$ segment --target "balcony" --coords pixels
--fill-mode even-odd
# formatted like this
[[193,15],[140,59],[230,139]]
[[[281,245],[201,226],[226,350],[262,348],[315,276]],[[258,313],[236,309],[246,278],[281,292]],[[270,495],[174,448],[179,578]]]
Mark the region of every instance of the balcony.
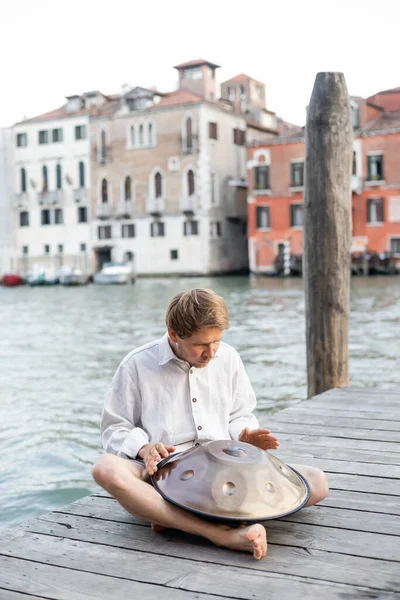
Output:
[[146,200],[146,209],[147,213],[153,216],[160,216],[165,210],[165,200],[162,198],[158,198],[148,197]]
[[121,200],[118,205],[117,210],[116,216],[119,218],[126,218],[128,219],[133,217],[133,209],[134,209],[132,200]]
[[197,152],[198,152],[198,136],[194,134],[190,137],[184,136],[186,137],[180,136],[180,144],[181,154],[193,154]]
[[88,199],[87,194],[87,190],[85,187],[81,187],[73,190],[73,201],[77,203],[83,203],[87,201]]
[[230,179],[224,184],[223,194],[224,202],[223,207],[226,218],[231,219],[247,218],[247,182],[243,179],[236,180]]
[[26,192],[22,192],[19,194],[15,194],[14,199],[13,206],[16,208],[22,208],[27,207],[29,200],[29,194]]
[[107,219],[111,217],[112,215],[112,209],[111,205],[107,202],[100,202],[102,201],[98,202],[97,201],[95,213],[96,214],[96,218],[101,219]]
[[181,198],[181,202],[180,204],[182,212],[187,215],[192,215],[196,212],[197,208],[197,197],[195,194]]
[[60,189],[57,190],[40,192],[37,194],[37,198],[38,204],[43,205],[51,205],[62,204],[64,197],[64,191]]
[[109,145],[105,146],[97,146],[97,144],[94,148],[95,161],[96,160],[98,164],[105,164],[111,161],[111,148]]
[[352,177],[351,188],[352,192],[359,194],[361,193],[362,189],[362,178],[359,176],[353,174]]
[[367,178],[365,181],[365,185],[369,187],[377,186],[378,187],[384,184],[385,183],[384,176],[379,174],[368,174]]

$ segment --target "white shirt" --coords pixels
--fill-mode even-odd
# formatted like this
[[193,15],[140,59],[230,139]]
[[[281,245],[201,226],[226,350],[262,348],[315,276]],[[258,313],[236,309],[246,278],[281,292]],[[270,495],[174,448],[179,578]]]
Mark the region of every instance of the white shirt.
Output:
[[104,449],[114,454],[136,458],[141,447],[146,444],[160,442],[176,446],[176,451],[181,451],[208,440],[236,439],[245,427],[252,429],[260,427],[252,412],[256,406],[256,398],[239,354],[230,346],[222,342],[214,359],[204,368],[194,368],[173,353],[166,333],[162,338],[134,350],[123,359],[114,377],[107,394],[101,420],[101,438]]

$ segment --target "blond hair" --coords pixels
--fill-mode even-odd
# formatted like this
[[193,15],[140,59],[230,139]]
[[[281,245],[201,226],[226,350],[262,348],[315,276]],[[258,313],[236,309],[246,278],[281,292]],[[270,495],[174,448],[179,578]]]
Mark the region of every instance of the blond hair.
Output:
[[171,329],[181,338],[188,338],[201,328],[216,328],[222,330],[229,328],[229,320],[228,311],[224,299],[216,294],[212,290],[203,288],[195,288],[190,290],[177,293],[169,302],[166,313],[166,326]]

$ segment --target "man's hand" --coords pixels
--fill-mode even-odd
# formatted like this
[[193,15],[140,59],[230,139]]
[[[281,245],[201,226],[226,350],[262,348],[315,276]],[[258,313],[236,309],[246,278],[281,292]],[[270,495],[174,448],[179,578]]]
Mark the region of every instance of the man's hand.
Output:
[[240,434],[238,439],[243,442],[251,444],[265,450],[274,449],[278,449],[279,443],[276,437],[272,435],[270,431],[266,429],[260,429],[250,430],[247,426]]
[[163,458],[168,457],[170,453],[175,451],[175,447],[171,445],[164,445],[163,443],[159,442],[155,444],[145,444],[139,451],[138,456],[144,461],[147,473],[151,476],[158,470],[156,464]]

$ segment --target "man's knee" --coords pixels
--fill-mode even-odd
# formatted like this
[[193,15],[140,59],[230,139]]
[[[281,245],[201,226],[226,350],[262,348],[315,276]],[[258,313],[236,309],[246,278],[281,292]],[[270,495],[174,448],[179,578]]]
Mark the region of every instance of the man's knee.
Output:
[[121,459],[113,455],[105,454],[98,458],[94,464],[91,471],[93,477],[97,484],[108,490],[115,487],[121,487],[123,479],[120,474],[121,468]]
[[310,487],[312,504],[315,504],[325,499],[328,495],[329,489],[328,480],[326,474],[320,469],[315,467],[311,467],[307,477]]

